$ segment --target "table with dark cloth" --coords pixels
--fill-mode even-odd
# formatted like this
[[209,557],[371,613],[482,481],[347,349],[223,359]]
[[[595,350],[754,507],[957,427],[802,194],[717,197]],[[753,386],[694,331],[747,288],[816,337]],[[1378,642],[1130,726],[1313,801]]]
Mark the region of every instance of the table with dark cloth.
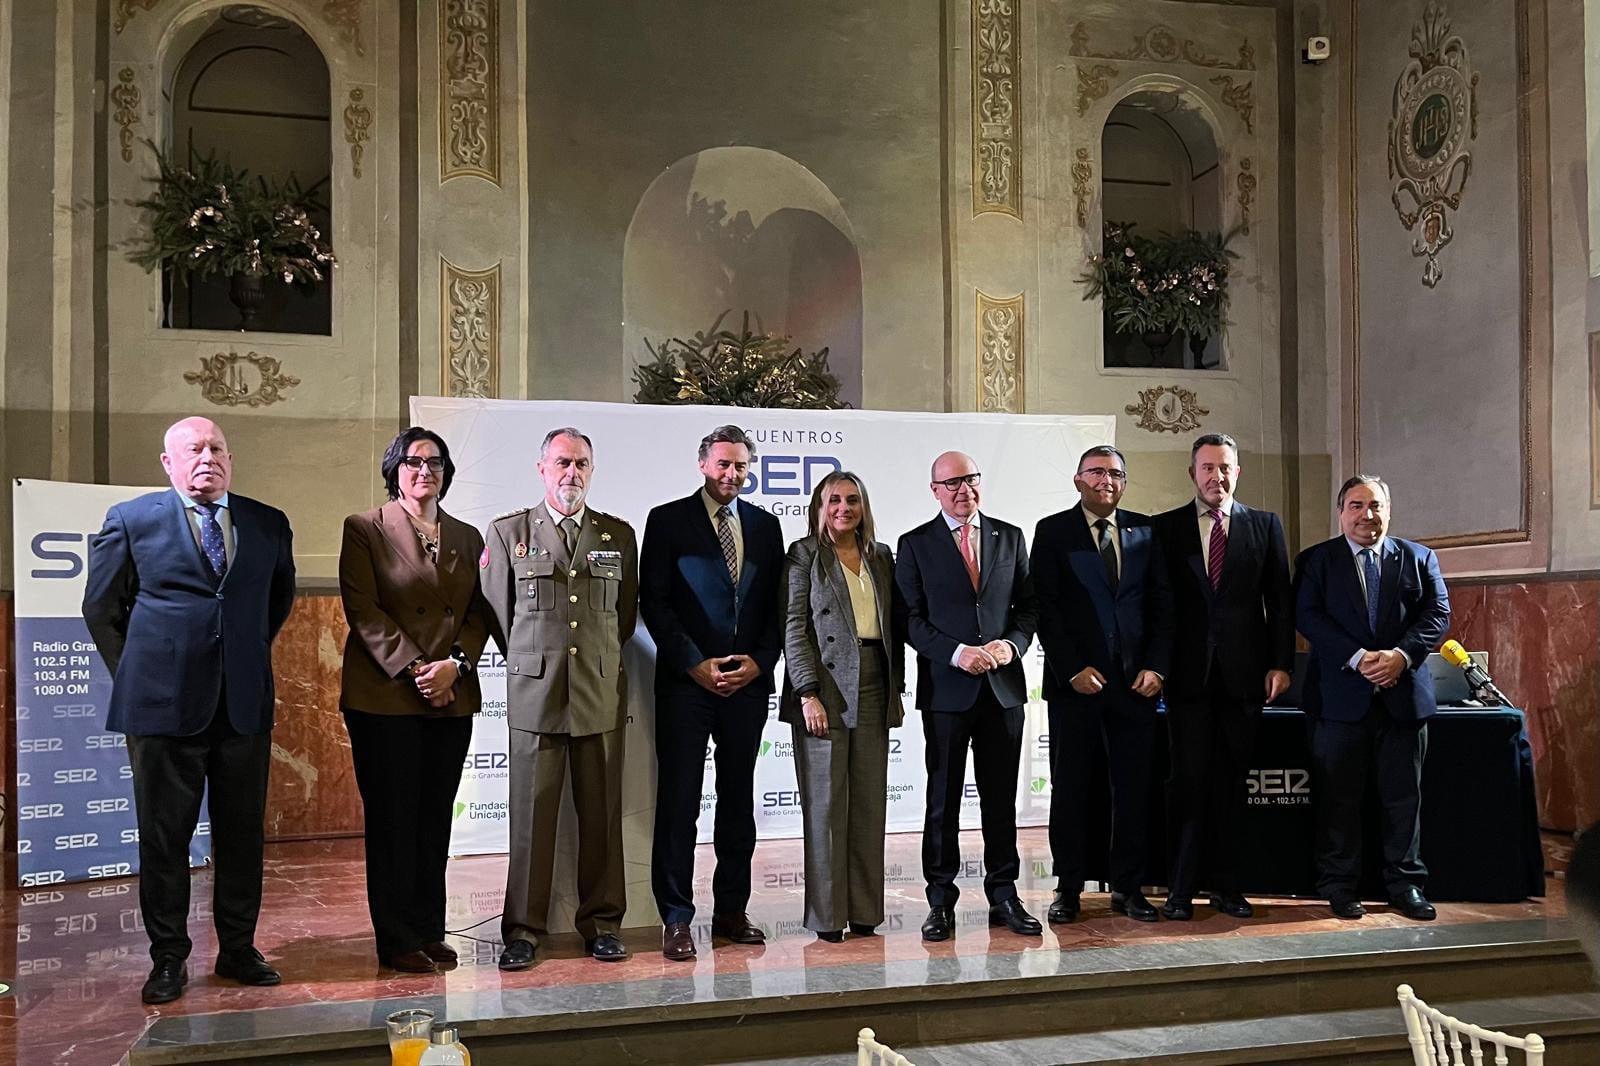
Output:
[[[1436,901],[1509,902],[1544,894],[1543,859],[1536,808],[1532,755],[1522,711],[1516,709],[1443,708],[1429,723],[1422,787],[1422,857],[1429,871],[1425,894]],[[1269,707],[1264,712],[1247,788],[1249,805],[1244,818],[1239,887],[1245,894],[1316,896],[1314,860],[1314,797],[1306,718],[1297,708]],[[1166,719],[1162,714],[1153,751],[1152,850],[1144,883],[1165,885],[1168,755]],[[1367,899],[1383,899],[1376,795],[1369,785],[1362,894]],[[1109,832],[1109,799],[1101,764],[1101,780],[1091,786],[1091,854],[1102,856],[1096,866],[1103,869]]]

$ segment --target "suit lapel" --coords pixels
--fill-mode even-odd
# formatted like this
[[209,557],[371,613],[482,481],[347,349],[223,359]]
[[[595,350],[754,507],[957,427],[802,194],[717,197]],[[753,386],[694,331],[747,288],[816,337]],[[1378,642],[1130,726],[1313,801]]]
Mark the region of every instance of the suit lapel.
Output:
[[1359,560],[1351,550],[1348,541],[1341,535],[1334,543],[1336,558],[1332,567],[1333,579],[1338,588],[1342,590],[1349,603],[1351,609],[1364,628],[1367,620],[1366,601],[1361,579],[1358,573]]
[[[586,509],[583,522],[579,529],[569,566],[570,570],[587,570],[586,561],[589,551],[597,549],[600,544],[600,535],[595,517],[592,512]],[[579,567],[580,561],[585,561],[585,566]]]
[[[751,513],[757,509],[754,505],[745,503],[742,499],[737,499],[733,506],[739,519],[739,534],[743,550],[737,589],[738,601],[742,604],[754,583],[759,564],[753,549]],[[717,549],[720,556],[721,548],[713,527],[713,539],[717,541]]]
[[999,530],[995,528],[990,520],[983,519],[980,511],[979,542],[979,596],[986,594],[992,573],[996,569],[1001,541]]
[[390,501],[381,508],[379,514],[379,526],[397,556],[431,584],[437,584],[439,577],[436,569],[427,558],[420,539],[402,506],[398,501]]
[[1385,540],[1384,547],[1380,560],[1380,589],[1378,617],[1378,625],[1381,630],[1385,619],[1393,615],[1397,596],[1401,565],[1401,551],[1391,536]]
[[1089,525],[1089,516],[1080,503],[1069,510],[1066,531],[1069,560],[1080,581],[1087,587],[1091,585],[1104,592],[1108,598],[1112,598],[1111,590],[1099,552],[1097,541]]
[[211,576],[200,549],[196,542],[185,505],[176,490],[172,490],[163,498],[158,501],[158,505],[169,509],[167,520],[172,531],[170,534],[179,538],[179,543],[183,545],[184,555],[200,580],[208,584],[212,583]]
[[1178,549],[1187,562],[1189,570],[1202,594],[1208,601],[1215,595],[1207,570],[1203,539],[1200,533],[1199,517],[1193,502],[1173,517],[1178,531]]
[[835,601],[836,608],[844,618],[852,633],[856,634],[854,613],[843,565],[831,545],[819,542],[819,550],[818,557]]
[[530,526],[533,543],[536,547],[541,548],[557,561],[567,560],[568,553],[555,516],[549,510],[546,503],[542,502],[530,511]]
[[892,638],[892,607],[893,583],[892,568],[887,552],[879,552],[875,551],[867,564],[874,586],[876,611],[878,618],[881,638],[887,647]]
[[1252,534],[1254,525],[1249,519],[1249,509],[1235,500],[1230,511],[1222,571],[1218,588],[1219,593],[1228,586],[1245,559],[1249,558],[1253,547]]
[[1129,524],[1128,515],[1119,509],[1116,513],[1117,533],[1120,550],[1118,573],[1118,583],[1116,595],[1120,597],[1123,591],[1129,587],[1128,576],[1131,564],[1136,558],[1143,559],[1151,533],[1149,526],[1137,526]]

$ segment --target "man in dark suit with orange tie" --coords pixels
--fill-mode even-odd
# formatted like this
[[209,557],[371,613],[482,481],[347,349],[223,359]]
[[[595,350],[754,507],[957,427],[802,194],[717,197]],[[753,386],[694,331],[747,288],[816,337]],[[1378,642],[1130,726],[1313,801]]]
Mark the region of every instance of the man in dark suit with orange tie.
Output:
[[1171,768],[1168,827],[1171,854],[1164,916],[1174,920],[1191,920],[1194,893],[1204,879],[1217,910],[1239,919],[1253,916],[1253,908],[1239,890],[1236,854],[1245,783],[1262,708],[1288,689],[1294,654],[1293,604],[1284,527],[1277,514],[1247,507],[1233,498],[1241,470],[1237,442],[1225,433],[1201,435],[1192,446],[1189,470],[1196,498],[1152,519],[1168,565],[1176,612],[1176,632],[1170,669],[1165,685]]
[[180,997],[188,977],[189,845],[208,786],[214,867],[213,906],[218,945],[215,973],[251,985],[277,985],[280,977],[253,946],[262,890],[264,821],[275,700],[270,645],[294,604],[295,576],[289,522],[281,510],[229,492],[233,460],[220,426],[195,416],[175,423],[166,433],[161,461],[173,487],[110,507],[102,530],[90,539],[83,616],[114,681],[105,728],[126,734],[139,832],[141,914],[151,942],[153,969],[141,992],[144,1003],[167,1003]]
[[741,427],[726,424],[701,439],[698,455],[703,484],[688,497],[654,507],[647,518],[640,558],[640,613],[657,647],[655,683],[658,786],[651,883],[663,924],[663,955],[670,960],[685,961],[697,954],[692,933],[694,849],[708,739],[715,742],[716,792],[712,935],[737,943],[762,943],[766,935],[745,913],[750,894],[750,866],[755,845],[754,771],[783,637],[783,604],[780,593],[785,551],[777,518],[740,498],[755,448]]
[[1147,831],[1152,749],[1157,721],[1156,699],[1168,668],[1172,639],[1172,612],[1165,565],[1147,516],[1118,508],[1128,480],[1123,454],[1110,445],[1099,445],[1082,454],[1074,479],[1081,503],[1040,521],[1035,534],[1032,567],[1041,607],[1039,633],[1045,656],[1044,696],[1048,702],[1052,790],[1049,839],[1058,883],[1048,917],[1053,924],[1077,920],[1081,890],[1090,873],[1086,856],[1088,784],[1095,754],[1104,750],[1109,761],[1112,819],[1110,873],[1112,910],[1141,921],[1158,921],[1158,913],[1141,892],[1149,845]]
[[923,866],[930,912],[920,931],[926,941],[944,941],[954,934],[955,877],[960,867],[959,834],[967,752],[971,747],[982,815],[986,896],[990,905],[989,923],[1022,935],[1041,936],[1042,925],[1024,909],[1015,889],[1020,863],[1016,842],[1015,805],[1027,693],[1021,658],[1032,641],[1038,614],[1022,530],[979,511],[981,475],[972,456],[946,451],[933,464],[930,484],[941,514],[899,539],[895,578],[907,606],[909,642],[917,653],[918,678],[916,704],[922,711],[928,784],[923,843]]

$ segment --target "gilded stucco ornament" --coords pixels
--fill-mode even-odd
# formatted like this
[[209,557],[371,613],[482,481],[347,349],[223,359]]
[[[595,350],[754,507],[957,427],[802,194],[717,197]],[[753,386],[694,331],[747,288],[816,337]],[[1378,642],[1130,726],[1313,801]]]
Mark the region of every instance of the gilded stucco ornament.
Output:
[[1421,279],[1428,288],[1436,287],[1444,274],[1439,257],[1454,235],[1449,214],[1459,209],[1471,170],[1470,142],[1476,139],[1478,74],[1471,71],[1466,45],[1453,32],[1442,2],[1430,0],[1419,22],[1413,23],[1408,62],[1395,83],[1388,135],[1388,171],[1393,187],[1391,199],[1400,223],[1413,237],[1412,256],[1426,259]]
[[1201,419],[1210,413],[1209,409],[1202,407],[1194,391],[1180,386],[1162,385],[1140,390],[1138,403],[1126,405],[1125,413],[1137,417],[1138,428],[1157,433],[1171,432],[1177,434],[1195,431],[1201,424]]
[[347,105],[343,113],[346,141],[349,147],[354,177],[358,179],[362,176],[362,161],[366,143],[370,138],[372,112],[364,103],[364,89],[357,87],[349,90]]
[[232,352],[220,352],[201,359],[201,370],[184,372],[185,382],[200,385],[203,399],[219,406],[256,408],[269,406],[288,398],[283,394],[290,388],[300,384],[300,379],[283,374],[281,360],[251,350],[243,355]]
[[113,120],[117,124],[121,158],[125,162],[131,162],[135,138],[133,127],[140,123],[141,92],[135,81],[135,70],[131,67],[124,67],[118,73],[118,83],[109,90],[110,101],[114,105]]
[[1180,37],[1172,28],[1163,24],[1156,24],[1134,36],[1132,45],[1126,49],[1096,50],[1090,45],[1090,31],[1086,23],[1079,21],[1071,32],[1069,54],[1079,57],[1134,61],[1147,61],[1167,64],[1176,63],[1219,69],[1255,70],[1253,49],[1247,38],[1242,40],[1237,59],[1229,60],[1208,54],[1195,40]]
[[972,129],[973,133],[973,214],[996,212],[1022,218],[1022,147],[1020,135],[1019,65],[1020,61],[1017,8],[1021,0],[976,0],[972,9],[973,65]]
[[998,299],[978,290],[977,295],[979,411],[1019,413],[1024,410],[1023,351],[1024,337],[1024,293],[1005,299]]
[[445,396],[494,398],[498,393],[500,348],[499,335],[501,284],[501,269],[498,263],[486,270],[466,270],[441,257],[441,384]]

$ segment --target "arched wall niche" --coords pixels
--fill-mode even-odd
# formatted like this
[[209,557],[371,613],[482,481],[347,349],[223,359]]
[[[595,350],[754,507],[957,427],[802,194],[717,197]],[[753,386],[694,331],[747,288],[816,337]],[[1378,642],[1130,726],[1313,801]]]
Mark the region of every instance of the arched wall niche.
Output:
[[631,368],[650,359],[645,340],[657,345],[672,337],[690,338],[728,310],[723,326],[737,331],[745,311],[769,333],[790,335],[793,344],[810,352],[828,346],[830,367],[841,383],[841,398],[855,407],[862,403],[862,284],[860,258],[851,226],[839,201],[821,180],[793,159],[768,149],[739,146],[706,149],[676,161],[654,180],[640,198],[625,236],[623,272],[624,346],[627,399],[635,392]]
[[[329,67],[325,56],[300,21],[253,4],[237,4],[217,9],[189,23],[181,39],[188,47],[168,49],[163,78],[165,141],[177,163],[211,154],[252,175],[283,178],[293,175],[305,189],[316,188],[321,208],[312,212],[312,221],[324,234],[332,232],[331,172],[333,156]],[[239,321],[224,278],[191,279],[164,274],[162,324],[169,328],[230,329]],[[257,332],[325,334],[332,332],[333,277],[311,288],[269,282],[256,326]]]
[[[1103,219],[1135,226],[1135,232],[1150,237],[1192,229],[1203,233],[1224,232],[1221,130],[1191,85],[1146,83],[1122,91],[1106,112],[1100,132],[1100,204]],[[1181,334],[1159,351],[1134,334],[1115,332],[1112,323],[1106,321],[1102,364],[1108,367],[1165,367],[1179,369],[1217,369],[1224,365],[1224,348],[1221,337],[1191,339]]]

